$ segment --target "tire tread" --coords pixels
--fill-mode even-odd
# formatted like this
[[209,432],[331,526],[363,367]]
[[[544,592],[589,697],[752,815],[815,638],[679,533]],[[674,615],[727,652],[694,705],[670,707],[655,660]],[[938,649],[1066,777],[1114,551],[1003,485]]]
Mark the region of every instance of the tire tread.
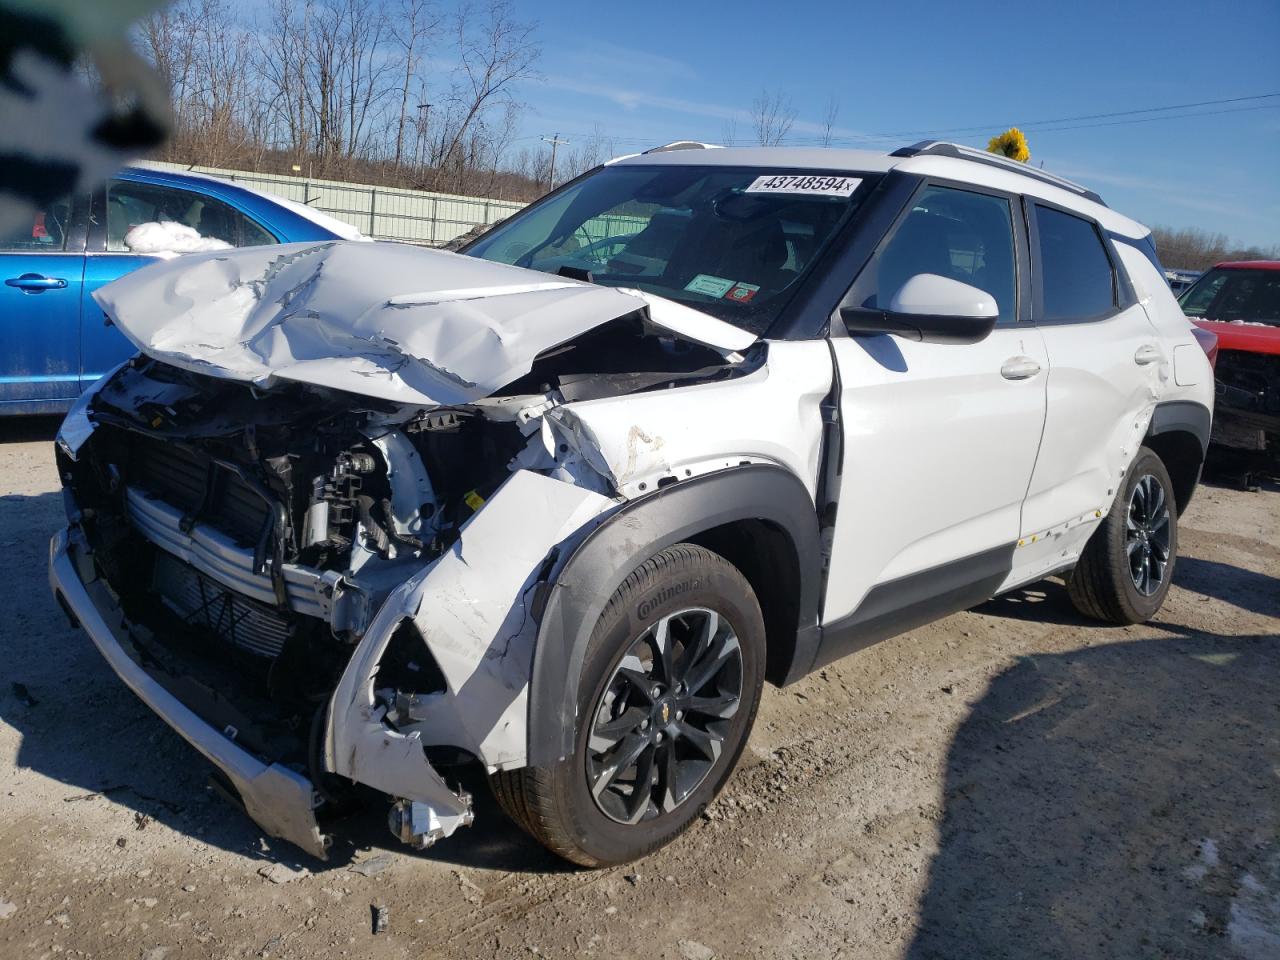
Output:
[[1134,477],[1149,473],[1157,476],[1170,502],[1170,522],[1174,526],[1170,562],[1167,578],[1171,580],[1176,562],[1176,534],[1177,514],[1172,502],[1172,485],[1163,462],[1155,452],[1143,446],[1131,465],[1107,515],[1087,543],[1068,583],[1068,595],[1077,611],[1088,618],[1123,625],[1145,622],[1158,611],[1168,590],[1168,581],[1159,593],[1153,609],[1145,611],[1136,604],[1144,601],[1132,587],[1125,547],[1124,527],[1131,484]]
[[[553,771],[535,766],[493,773],[490,780],[495,798],[505,813],[536,840],[562,858],[585,867],[600,867],[604,863],[582,850],[565,828],[556,812]],[[740,582],[741,587],[750,595],[752,589],[739,570],[718,554],[694,544],[680,543],[667,548],[645,561],[627,576],[615,591],[601,616],[603,621],[613,607],[629,602],[632,595],[643,589],[647,581],[657,578],[668,570],[680,571],[712,564]],[[646,846],[638,855],[643,856],[664,845],[670,838],[662,838]],[[753,715],[758,699],[752,707]]]

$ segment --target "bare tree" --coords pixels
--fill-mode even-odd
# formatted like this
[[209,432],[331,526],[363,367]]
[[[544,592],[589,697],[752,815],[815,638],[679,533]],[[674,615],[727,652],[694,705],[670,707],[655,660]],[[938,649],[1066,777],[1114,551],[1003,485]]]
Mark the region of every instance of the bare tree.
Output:
[[784,139],[794,123],[797,114],[791,99],[781,91],[762,90],[759,96],[752,101],[751,118],[756,138],[761,146],[776,146]]
[[539,187],[506,169],[522,106],[515,95],[518,83],[534,76],[540,54],[533,25],[516,17],[511,0],[465,0],[446,16],[439,0],[267,0],[249,29],[236,21],[237,0],[178,0],[143,23],[135,38],[169,88],[177,117],[175,136],[163,153],[170,159],[209,164],[265,164],[285,168],[305,164],[310,176],[359,176],[369,180],[458,190],[505,190],[524,199]]
[[833,134],[839,111],[839,101],[833,94],[828,100],[823,122],[823,130],[821,141],[823,147],[830,147],[833,139]]
[[734,146],[737,141],[737,121],[733,117],[722,121],[721,140],[725,146]]
[[[431,0],[401,0],[394,14],[392,34],[403,62],[403,70],[394,162],[397,169],[401,166],[408,115],[410,90],[419,67],[423,47],[437,32],[442,20]],[[420,103],[426,103],[424,87]]]
[[140,44],[171,92],[177,141],[199,141],[202,162],[211,164],[242,151],[254,135],[258,117],[251,88],[251,46],[247,35],[234,27],[227,0],[183,0],[152,15],[140,24]]
[[482,19],[477,20],[473,7],[465,4],[459,7],[454,19],[455,34],[461,77],[453,93],[451,107],[445,114],[439,152],[433,159],[434,166],[454,170],[455,180],[461,178],[459,148],[475,123],[491,105],[510,101],[512,87],[519,81],[532,77],[540,49],[534,39],[534,25],[516,20],[508,0],[489,0]]
[[1152,228],[1152,234],[1161,261],[1167,268],[1204,270],[1218,262],[1230,260],[1280,259],[1280,245],[1274,245],[1269,248],[1245,247],[1231,240],[1224,233],[1215,233],[1195,227],[1178,229],[1157,226]]

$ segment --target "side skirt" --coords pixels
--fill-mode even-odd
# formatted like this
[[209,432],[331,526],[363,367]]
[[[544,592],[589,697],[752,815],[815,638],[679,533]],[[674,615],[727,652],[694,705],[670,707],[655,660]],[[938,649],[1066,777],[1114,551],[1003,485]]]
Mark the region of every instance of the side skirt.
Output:
[[813,670],[879,642],[941,618],[984,602],[994,596],[1011,571],[1015,544],[1009,544],[878,585],[872,589],[852,614],[824,626]]

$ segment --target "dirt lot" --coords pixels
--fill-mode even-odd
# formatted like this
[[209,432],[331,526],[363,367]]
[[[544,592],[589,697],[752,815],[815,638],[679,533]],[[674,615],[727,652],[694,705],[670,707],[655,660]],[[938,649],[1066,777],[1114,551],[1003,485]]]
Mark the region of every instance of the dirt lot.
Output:
[[[674,846],[631,868],[586,872],[567,869],[507,823],[477,782],[477,824],[423,854],[401,852],[374,810],[347,824],[327,865],[264,838],[207,786],[204,763],[122,686],[80,632],[69,629],[46,589],[46,543],[63,516],[46,421],[0,424],[0,542],[8,575],[0,610],[0,952],[4,958],[369,957],[622,957],[1083,958],[1280,957],[1280,487],[1249,493],[1205,485],[1184,520],[1175,587],[1157,622],[1140,628],[1103,628],[1078,619],[1058,582],[1047,582],[869,650],[784,691],[768,690],[742,769],[702,820]],[[371,934],[372,905],[388,907],[388,931]]]

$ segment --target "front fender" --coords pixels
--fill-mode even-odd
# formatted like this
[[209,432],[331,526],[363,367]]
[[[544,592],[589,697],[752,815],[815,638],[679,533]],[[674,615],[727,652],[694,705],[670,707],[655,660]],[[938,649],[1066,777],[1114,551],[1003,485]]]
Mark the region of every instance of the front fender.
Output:
[[789,677],[808,671],[817,649],[821,555],[818,522],[813,500],[801,480],[784,468],[768,464],[749,464],[707,474],[666,486],[619,509],[588,535],[561,566],[547,594],[535,644],[529,694],[529,765],[546,767],[571,754],[579,694],[578,680],[592,631],[614,591],[626,576],[654,553],[717,527],[743,520],[761,520],[777,526],[791,538],[800,566],[800,592],[796,642]]

